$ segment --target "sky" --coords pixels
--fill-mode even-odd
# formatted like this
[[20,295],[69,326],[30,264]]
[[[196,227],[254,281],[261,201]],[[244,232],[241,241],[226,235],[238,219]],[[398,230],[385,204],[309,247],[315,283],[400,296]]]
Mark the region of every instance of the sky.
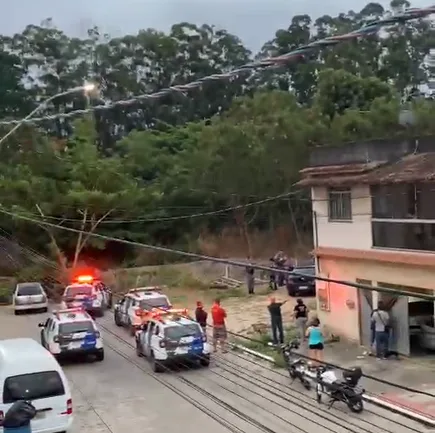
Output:
[[[140,29],[153,28],[167,32],[172,24],[185,21],[197,24],[209,23],[239,36],[247,47],[255,52],[259,50],[265,41],[272,39],[277,29],[287,28],[293,16],[306,13],[315,18],[326,14],[333,15],[350,10],[360,11],[370,1],[358,0],[241,0],[13,0],[8,2],[7,13],[0,14],[0,34],[10,35],[20,32],[29,24],[39,25],[45,18],[52,18],[55,25],[71,36],[85,37],[87,29],[96,25],[105,33],[115,37],[135,33]],[[417,0],[411,4],[415,7],[422,7],[431,5],[423,0]],[[388,5],[389,1],[379,1],[384,7]]]

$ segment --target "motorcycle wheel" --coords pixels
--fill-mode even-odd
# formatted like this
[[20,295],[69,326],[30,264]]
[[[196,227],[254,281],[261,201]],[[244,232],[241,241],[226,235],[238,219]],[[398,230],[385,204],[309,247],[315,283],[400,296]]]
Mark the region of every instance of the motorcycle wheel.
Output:
[[323,386],[322,385],[318,383],[316,387],[316,398],[318,403],[320,404],[322,401]]
[[311,384],[308,380],[304,379],[302,379],[302,383],[306,390],[311,390]]
[[290,377],[293,379],[297,378],[297,374],[295,370],[291,368],[289,368],[289,371],[288,369]]
[[348,400],[347,404],[350,410],[355,413],[360,413],[362,412],[364,408],[363,401],[361,396],[356,396]]

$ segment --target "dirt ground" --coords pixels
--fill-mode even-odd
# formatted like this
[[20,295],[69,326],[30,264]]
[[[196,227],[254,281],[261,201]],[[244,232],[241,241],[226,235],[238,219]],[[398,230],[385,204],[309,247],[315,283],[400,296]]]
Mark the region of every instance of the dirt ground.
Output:
[[[169,296],[175,308],[186,308],[193,312],[197,301],[202,301],[209,312],[215,298],[219,298],[223,307],[227,310],[227,326],[230,331],[245,335],[251,335],[257,333],[254,329],[265,329],[269,327],[270,320],[267,309],[270,293],[266,284],[257,285],[255,295],[248,295],[246,286],[242,284],[239,288],[219,289],[210,288],[212,281],[225,274],[225,266],[215,263],[198,262],[187,264],[134,268],[115,271],[111,271],[105,275],[105,281],[119,293],[125,293],[129,288],[152,285],[166,285],[165,293]],[[295,299],[288,296],[284,287],[273,293],[278,301],[288,301],[282,308],[284,323],[285,327],[291,326],[293,309],[295,304]],[[237,269],[230,269],[230,276],[243,282],[243,270]],[[311,311],[315,310],[315,298],[307,298],[306,302]]]

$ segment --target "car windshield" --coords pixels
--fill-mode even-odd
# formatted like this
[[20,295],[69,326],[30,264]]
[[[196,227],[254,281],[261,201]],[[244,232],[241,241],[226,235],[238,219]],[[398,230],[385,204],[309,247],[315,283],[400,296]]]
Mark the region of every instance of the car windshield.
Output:
[[36,283],[29,283],[27,284],[19,284],[17,287],[17,295],[20,296],[27,296],[38,295],[42,294],[42,292],[40,284]]
[[9,377],[5,380],[3,390],[3,403],[5,404],[12,403],[19,400],[33,400],[58,396],[65,395],[65,390],[62,381],[58,372],[54,371],[41,372],[14,376]]
[[155,297],[140,301],[140,308],[144,310],[149,310],[153,308],[166,308],[170,307],[170,306],[166,297],[162,296],[163,297]]
[[82,332],[94,332],[93,322],[89,321],[80,321],[60,324],[59,329],[59,333],[60,335],[77,333]]
[[201,336],[201,329],[198,324],[194,323],[196,324],[182,325],[172,326],[165,328],[164,333],[165,333],[165,337],[171,340],[177,340],[184,337],[195,336]]
[[315,276],[315,268],[313,267],[301,267],[299,268],[295,268],[294,271],[295,273],[302,274],[306,275]]
[[73,285],[75,286],[70,286],[66,288],[64,295],[64,297],[73,297],[81,295],[85,295],[88,296],[92,295],[93,289],[93,287],[88,285]]

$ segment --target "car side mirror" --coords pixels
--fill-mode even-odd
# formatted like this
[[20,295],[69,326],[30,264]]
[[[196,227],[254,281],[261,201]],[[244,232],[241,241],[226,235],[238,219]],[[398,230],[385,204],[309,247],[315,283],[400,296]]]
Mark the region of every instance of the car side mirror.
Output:
[[45,327],[45,324],[44,323],[40,323],[39,322],[38,327],[43,328]]

